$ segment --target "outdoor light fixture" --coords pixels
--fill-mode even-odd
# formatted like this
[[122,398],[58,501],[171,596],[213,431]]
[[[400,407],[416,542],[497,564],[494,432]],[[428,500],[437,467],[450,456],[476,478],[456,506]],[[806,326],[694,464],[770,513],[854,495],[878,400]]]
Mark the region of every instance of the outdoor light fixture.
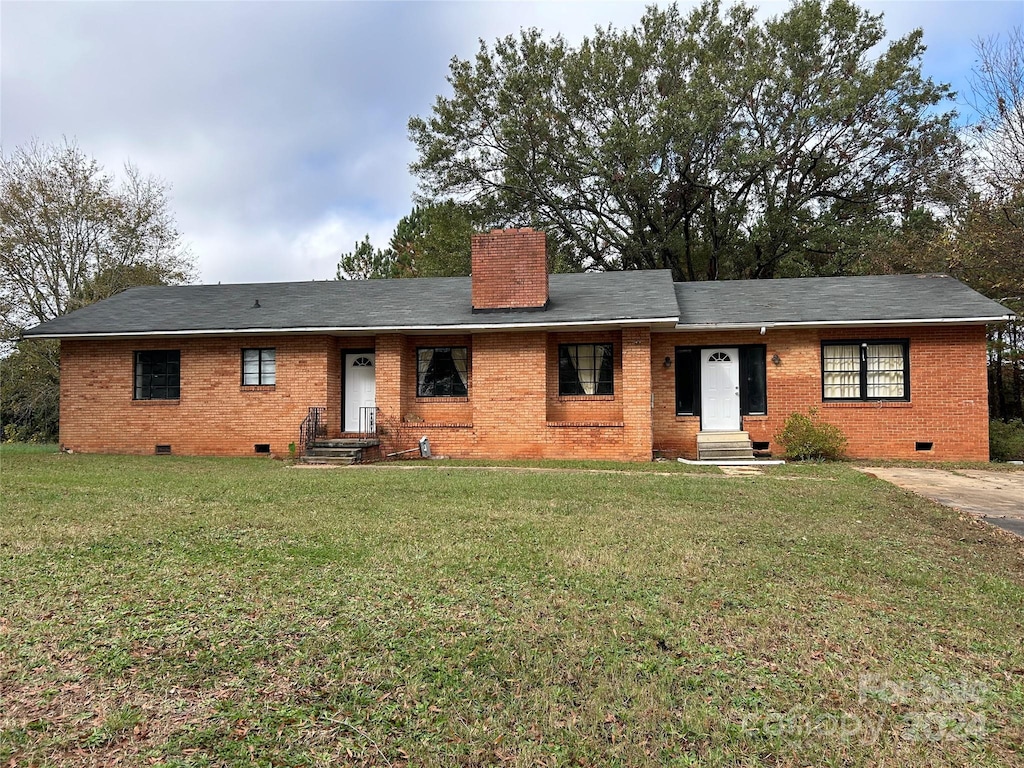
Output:
[[781,364],[781,359],[777,353],[774,353],[771,359],[772,363],[776,366],[782,365]]
[[670,368],[672,364],[672,361],[670,356],[666,356],[664,360],[663,365],[666,369]]

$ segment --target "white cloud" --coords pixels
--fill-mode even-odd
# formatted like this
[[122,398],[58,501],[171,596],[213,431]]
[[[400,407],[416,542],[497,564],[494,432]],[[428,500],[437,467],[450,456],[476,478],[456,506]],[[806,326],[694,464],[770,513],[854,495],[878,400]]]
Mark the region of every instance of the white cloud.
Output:
[[[598,25],[632,26],[643,16],[644,2],[336,3],[5,3],[0,31],[0,133],[6,146],[71,137],[113,171],[127,159],[170,183],[179,225],[197,258],[205,282],[332,278],[339,253],[368,232],[377,246],[385,244],[397,219],[408,212],[415,183],[407,171],[415,152],[405,136],[408,117],[428,114],[436,94],[448,91],[445,78],[451,56],[472,57],[481,38],[489,41],[531,25],[575,43]],[[884,11],[891,34],[898,37],[919,24],[926,29],[926,71],[942,81],[963,75],[973,58],[971,40],[1021,22],[1020,2],[869,2],[870,9]],[[789,2],[761,2],[763,16],[783,12]]]
[[232,223],[219,226],[196,221],[191,238],[192,250],[204,256],[200,263],[201,282],[233,282],[238,283],[333,279],[341,253],[352,249],[355,243],[368,234],[375,246],[381,247],[387,244],[398,217],[372,218],[353,211],[331,211],[302,227],[283,228],[271,223],[242,230]]

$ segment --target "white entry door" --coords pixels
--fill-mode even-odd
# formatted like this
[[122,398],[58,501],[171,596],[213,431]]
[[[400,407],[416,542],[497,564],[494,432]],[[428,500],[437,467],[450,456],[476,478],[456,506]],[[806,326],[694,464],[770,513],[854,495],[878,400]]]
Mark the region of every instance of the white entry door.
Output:
[[739,366],[739,357],[737,348],[702,349],[701,358],[701,397],[702,431],[727,431],[740,430]]
[[374,432],[376,415],[375,406],[375,354],[371,352],[345,353],[344,378],[344,420],[343,431],[348,432]]

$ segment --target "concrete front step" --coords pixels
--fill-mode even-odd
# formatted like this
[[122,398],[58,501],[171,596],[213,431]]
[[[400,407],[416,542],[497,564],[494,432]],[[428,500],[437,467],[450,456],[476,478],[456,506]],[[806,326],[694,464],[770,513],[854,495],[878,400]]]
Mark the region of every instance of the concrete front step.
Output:
[[311,465],[340,465],[344,466],[356,464],[359,460],[359,456],[311,456],[307,454],[303,456],[299,459],[300,463]]
[[300,459],[300,463],[309,464],[349,465],[359,463],[364,460],[364,452],[370,449],[374,449],[380,445],[380,441],[372,438],[338,438],[332,439],[318,440],[311,444]]
[[754,459],[753,452],[748,449],[727,449],[705,450],[699,450],[699,460],[706,460],[733,459]]
[[720,442],[745,441],[749,440],[749,434],[745,431],[702,431],[697,433],[697,441],[699,445],[706,442]]
[[375,447],[381,444],[379,440],[371,438],[336,438],[334,439],[317,440],[311,444],[311,448],[362,448]]
[[698,433],[697,438],[698,460],[730,460],[753,459],[753,447],[747,431],[707,431]]
[[331,447],[316,446],[309,448],[304,455],[311,456],[331,457],[334,456],[357,456],[365,449],[361,447]]
[[723,449],[733,449],[737,448],[747,450],[753,450],[753,445],[751,440],[738,440],[729,442],[706,442],[697,444],[699,451]]

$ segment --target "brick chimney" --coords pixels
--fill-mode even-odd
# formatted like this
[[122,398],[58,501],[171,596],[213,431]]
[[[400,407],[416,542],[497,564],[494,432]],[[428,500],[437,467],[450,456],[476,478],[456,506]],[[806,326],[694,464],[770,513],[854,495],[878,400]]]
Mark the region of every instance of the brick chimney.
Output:
[[514,229],[493,229],[488,233],[473,235],[472,240],[471,278],[472,282],[472,307],[474,312],[502,310],[540,310],[547,306],[549,296],[545,233],[528,228]]

